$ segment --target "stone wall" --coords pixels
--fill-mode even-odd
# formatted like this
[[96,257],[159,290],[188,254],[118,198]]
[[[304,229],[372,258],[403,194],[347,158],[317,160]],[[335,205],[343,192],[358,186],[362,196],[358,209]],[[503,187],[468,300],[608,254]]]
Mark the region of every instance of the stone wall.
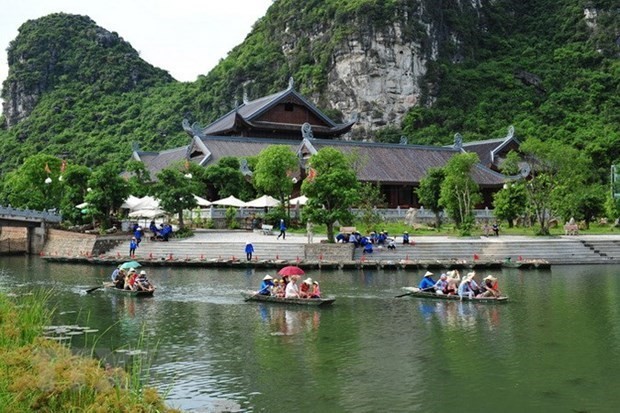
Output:
[[0,227],[0,253],[5,254],[25,253],[27,250],[27,228],[23,227]]
[[354,248],[353,244],[348,243],[344,244],[338,243],[320,243],[316,244],[305,244],[305,260],[316,261],[331,261],[340,262],[353,260]]
[[86,234],[74,232],[51,229],[48,232],[47,241],[42,252],[44,255],[73,256],[87,256],[91,255],[96,256],[105,253],[120,243],[127,241],[128,237],[125,235],[104,235]]

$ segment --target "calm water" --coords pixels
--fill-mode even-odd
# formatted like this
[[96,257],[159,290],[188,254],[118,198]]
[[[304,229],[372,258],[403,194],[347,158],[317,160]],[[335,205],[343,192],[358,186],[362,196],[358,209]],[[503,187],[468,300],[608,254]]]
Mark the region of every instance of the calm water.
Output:
[[189,411],[316,412],[605,412],[618,411],[620,404],[620,266],[583,266],[555,267],[550,271],[505,270],[499,274],[502,289],[510,295],[511,301],[504,305],[428,301],[407,297],[395,299],[402,286],[417,284],[419,273],[400,271],[316,271],[309,275],[320,281],[323,292],[337,296],[333,308],[311,309],[242,302],[239,292],[257,287],[266,272],[249,270],[148,269],[158,289],[154,299],[131,299],[100,291],[86,295],[82,291],[107,279],[113,267],[48,264],[37,258],[0,257],[0,291],[23,293],[35,288],[54,288],[55,324],[77,324],[100,330],[96,334],[71,339],[73,347],[89,349],[113,363],[125,363],[128,356],[115,350],[145,348],[150,366],[149,380],[166,395],[169,404]]

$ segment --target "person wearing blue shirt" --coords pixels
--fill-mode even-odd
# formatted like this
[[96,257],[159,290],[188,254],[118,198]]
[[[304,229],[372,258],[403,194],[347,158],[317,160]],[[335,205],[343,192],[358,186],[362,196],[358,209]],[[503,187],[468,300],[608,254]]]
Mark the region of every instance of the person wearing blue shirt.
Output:
[[266,275],[263,279],[260,288],[258,292],[258,294],[263,295],[271,295],[271,291],[274,286],[273,279],[270,275]]
[[419,289],[425,291],[433,292],[434,288],[433,288],[436,283],[431,277],[432,277],[433,273],[429,271],[427,271],[418,286]]
[[135,237],[131,239],[129,246],[129,256],[133,258],[135,256],[135,252],[138,245],[138,244]]
[[137,246],[139,246],[142,238],[143,232],[141,227],[139,226],[135,228],[134,235],[136,242]]
[[364,254],[368,254],[373,253],[373,246],[371,242],[369,242],[365,244],[363,248],[364,248],[363,251]]
[[284,219],[280,219],[280,225],[279,230],[280,228],[280,233],[277,237],[277,239],[279,239],[281,235],[283,238],[283,240],[285,240],[286,234],[286,227]]
[[247,242],[246,243],[245,250],[247,261],[251,261],[254,250],[253,246],[249,241]]
[[405,244],[409,244],[409,235],[407,231],[405,231],[403,235],[403,239],[402,243]]

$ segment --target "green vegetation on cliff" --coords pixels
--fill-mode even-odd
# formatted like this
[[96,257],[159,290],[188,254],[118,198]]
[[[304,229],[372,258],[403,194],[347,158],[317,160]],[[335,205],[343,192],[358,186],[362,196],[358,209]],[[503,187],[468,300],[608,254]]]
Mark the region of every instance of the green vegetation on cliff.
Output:
[[24,158],[40,151],[54,155],[67,152],[73,161],[95,167],[111,159],[123,161],[131,155],[131,142],[139,142],[143,150],[157,150],[186,144],[187,138],[179,123],[185,118],[205,124],[230,110],[245,92],[253,99],[282,89],[293,75],[297,89],[314,100],[326,113],[338,120],[352,115],[329,109],[327,86],[336,55],[346,53],[349,40],[365,42],[383,29],[399,24],[401,39],[413,39],[421,46],[417,52],[427,63],[428,70],[421,84],[421,106],[412,109],[401,125],[390,125],[385,131],[376,133],[376,139],[396,139],[404,133],[411,143],[449,144],[457,131],[468,141],[503,136],[508,125],[514,123],[519,139],[560,140],[586,152],[598,167],[601,180],[605,179],[609,165],[620,156],[620,49],[618,37],[620,19],[616,3],[610,0],[520,0],[480,1],[481,7],[455,0],[442,1],[312,0],[300,3],[289,0],[276,0],[242,44],[238,45],[209,73],[188,84],[174,81],[168,74],[142,61],[135,50],[117,35],[98,27],[88,17],[58,14],[26,22],[9,48],[10,75],[3,85],[2,95],[10,109],[12,104],[29,109],[30,115],[22,121],[10,110],[4,110],[5,129],[0,130],[0,171],[14,169]]

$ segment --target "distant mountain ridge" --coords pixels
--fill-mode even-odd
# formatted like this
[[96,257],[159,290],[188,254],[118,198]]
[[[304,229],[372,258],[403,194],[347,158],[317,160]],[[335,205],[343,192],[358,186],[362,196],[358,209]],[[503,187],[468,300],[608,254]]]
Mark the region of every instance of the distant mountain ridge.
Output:
[[234,48],[212,71],[192,83],[175,82],[167,73],[141,60],[137,52],[117,34],[98,27],[89,17],[57,14],[24,23],[9,49],[10,72],[2,88],[4,130],[0,130],[1,170],[11,169],[27,155],[41,151],[52,153],[69,152],[72,159],[95,166],[109,159],[126,160],[131,152],[131,142],[139,142],[144,150],[158,150],[185,144],[187,139],[180,124],[183,117],[206,125],[248,97],[252,99],[281,90],[292,75],[297,88],[337,122],[356,117],[360,119],[350,138],[397,142],[405,134],[409,143],[448,144],[459,131],[466,141],[502,137],[508,125],[514,124],[517,136],[564,140],[584,149],[603,166],[620,157],[620,18],[616,2],[606,0],[583,2],[576,0],[452,0],[440,2],[432,0],[310,0],[302,2],[276,0],[242,44]]

